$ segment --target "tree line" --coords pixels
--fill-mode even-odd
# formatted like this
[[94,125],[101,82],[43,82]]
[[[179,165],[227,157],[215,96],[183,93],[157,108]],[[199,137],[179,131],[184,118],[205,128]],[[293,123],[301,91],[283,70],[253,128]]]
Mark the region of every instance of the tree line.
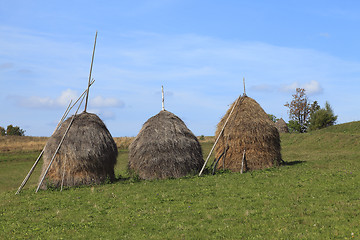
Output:
[[17,126],[9,125],[8,125],[6,129],[0,126],[0,136],[24,136],[25,134],[25,130],[24,130]]
[[[288,109],[289,117],[288,127],[290,132],[296,132],[303,133],[308,131],[315,130],[323,128],[334,125],[338,117],[334,113],[328,101],[326,101],[324,108],[320,107],[317,101],[310,101],[306,94],[305,89],[301,88],[297,88],[296,93],[292,95],[292,100],[289,104],[287,101],[285,105]],[[269,117],[272,121],[276,121],[278,119],[273,115],[269,113]]]

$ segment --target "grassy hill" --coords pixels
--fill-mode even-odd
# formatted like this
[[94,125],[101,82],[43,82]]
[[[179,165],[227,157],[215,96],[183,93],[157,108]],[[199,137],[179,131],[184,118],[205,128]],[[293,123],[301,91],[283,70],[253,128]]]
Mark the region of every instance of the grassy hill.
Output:
[[[106,185],[75,188],[64,191],[44,191],[34,194],[37,173],[32,183],[19,195],[13,194],[36,158],[37,152],[13,153],[0,153],[0,239],[18,238],[75,239],[304,239],[359,239],[360,199],[359,185],[360,179],[360,122],[352,122],[304,134],[281,134],[283,159],[288,163],[283,167],[244,173],[222,173],[178,179],[151,181],[125,180]],[[119,155],[116,171],[117,175],[126,176],[127,149],[122,149]],[[202,144],[205,158],[211,147],[211,142],[205,140]]]

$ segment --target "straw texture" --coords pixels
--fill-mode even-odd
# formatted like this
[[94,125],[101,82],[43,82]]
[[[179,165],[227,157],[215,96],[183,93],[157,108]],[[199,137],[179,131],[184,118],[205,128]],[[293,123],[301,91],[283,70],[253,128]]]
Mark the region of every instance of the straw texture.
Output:
[[285,121],[281,118],[275,123],[276,128],[278,129],[279,133],[289,133],[289,130],[287,125]]
[[[246,149],[246,158],[244,170],[254,170],[267,168],[280,165],[283,162],[281,156],[281,150],[279,133],[273,122],[270,120],[265,112],[255,100],[246,96],[242,96],[234,110],[215,148],[215,155],[217,159],[228,147],[225,157],[225,162],[222,157],[217,166],[220,168],[224,167],[233,171],[237,172],[241,171],[241,167],[244,149]],[[215,135],[218,136],[233,106],[234,102],[219,123],[218,123]]]
[[177,178],[198,172],[204,163],[201,147],[196,137],[186,126],[182,120],[172,113],[162,109],[157,115],[150,118],[143,126],[136,138],[131,144],[129,148],[129,170],[137,174],[140,178],[149,180],[156,179]]
[[[67,135],[51,166],[41,187],[43,190],[49,186],[58,187],[61,185],[63,175],[64,173],[64,186],[73,186],[95,184],[103,183],[107,180],[114,180],[114,167],[118,152],[116,145],[110,133],[100,118],[94,114],[84,112],[76,116]],[[71,120],[72,116],[62,123],[61,128],[54,133],[49,139],[45,148],[43,158],[44,161],[41,176],[43,175],[51,160]]]

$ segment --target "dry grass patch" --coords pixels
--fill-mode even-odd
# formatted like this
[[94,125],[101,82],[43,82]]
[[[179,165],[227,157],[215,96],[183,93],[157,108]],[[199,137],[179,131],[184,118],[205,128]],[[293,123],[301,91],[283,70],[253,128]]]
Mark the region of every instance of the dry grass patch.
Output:
[[[0,153],[20,152],[37,151],[41,151],[45,145],[49,137],[42,137],[20,136],[0,136]],[[136,137],[113,137],[118,149],[127,149],[131,143]],[[207,143],[214,142],[214,136],[199,136],[198,139],[200,143]]]
[[45,145],[48,139],[48,137],[40,137],[18,136],[0,136],[0,153],[15,152],[39,151],[41,151]]
[[116,144],[119,149],[128,149],[129,146],[135,138],[136,137],[114,137],[114,140]]

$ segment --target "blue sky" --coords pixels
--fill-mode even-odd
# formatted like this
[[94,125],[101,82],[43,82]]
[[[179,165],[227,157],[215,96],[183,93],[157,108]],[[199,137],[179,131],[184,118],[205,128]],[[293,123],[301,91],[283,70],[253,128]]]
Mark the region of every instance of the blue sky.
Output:
[[0,126],[5,127],[10,124],[20,126],[29,136],[50,136],[70,101],[80,95],[87,86],[94,38],[97,29],[98,35],[92,77],[96,80],[90,91],[88,111],[98,114],[106,124],[113,136],[136,136],[143,123],[161,110],[161,84],[165,89],[165,108],[179,116],[196,135],[213,135],[216,125],[233,101],[243,92],[242,77],[246,79],[247,95],[255,99],[267,112],[288,120],[287,109],[283,105],[291,99],[296,87],[305,87],[310,100],[317,100],[322,107],[328,100],[338,118],[338,123],[360,120],[359,94],[360,76],[360,34],[358,30],[360,23],[360,3],[356,1],[203,1],[178,0],[130,1],[31,1],[4,1],[0,0]]

